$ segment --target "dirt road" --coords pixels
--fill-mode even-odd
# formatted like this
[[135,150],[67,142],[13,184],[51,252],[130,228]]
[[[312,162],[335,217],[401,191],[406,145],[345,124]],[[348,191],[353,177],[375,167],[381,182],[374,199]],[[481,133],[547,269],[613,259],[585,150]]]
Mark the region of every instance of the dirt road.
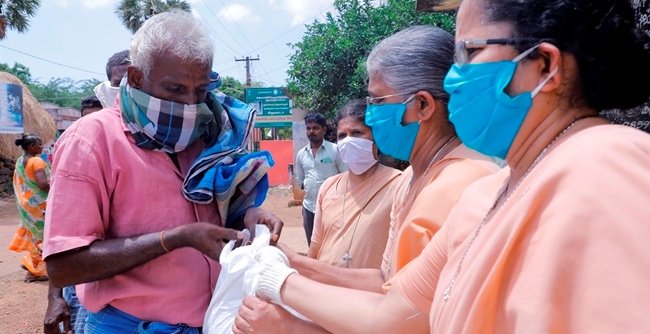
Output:
[[[43,319],[47,303],[47,282],[39,282],[27,283],[23,282],[25,272],[20,267],[20,254],[7,250],[18,224],[18,216],[15,202],[11,200],[0,200],[0,334],[28,334],[43,333]],[[289,187],[278,187],[270,189],[263,208],[273,212],[284,221],[285,225],[282,235],[281,240],[297,251],[302,252],[307,252],[307,245],[302,224],[301,207],[287,207],[292,195]]]

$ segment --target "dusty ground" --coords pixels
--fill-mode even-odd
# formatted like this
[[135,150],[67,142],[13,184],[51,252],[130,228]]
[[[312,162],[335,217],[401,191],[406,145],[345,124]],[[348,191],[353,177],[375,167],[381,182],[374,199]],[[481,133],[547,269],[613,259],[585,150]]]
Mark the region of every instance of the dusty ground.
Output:
[[[23,282],[25,272],[20,267],[20,254],[7,250],[7,246],[10,242],[17,226],[18,216],[13,199],[0,200],[0,287],[0,334],[24,334],[43,333],[42,325],[47,303],[47,282],[39,282],[27,283]],[[306,252],[307,246],[302,225],[301,207],[288,207],[288,203],[294,198],[289,187],[277,187],[271,189],[263,208],[273,212],[285,222],[284,228],[281,240],[300,252]]]

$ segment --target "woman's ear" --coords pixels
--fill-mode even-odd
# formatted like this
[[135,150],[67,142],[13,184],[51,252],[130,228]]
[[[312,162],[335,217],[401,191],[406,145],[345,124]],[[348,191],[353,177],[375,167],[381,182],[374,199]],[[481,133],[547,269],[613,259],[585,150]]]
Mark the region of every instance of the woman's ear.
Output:
[[436,107],[436,99],[429,92],[425,91],[420,91],[415,94],[414,102],[418,107],[418,116],[422,122],[429,120],[435,113]]
[[541,66],[541,72],[539,82],[538,84],[542,84],[545,80],[547,82],[541,87],[540,92],[549,92],[558,89],[562,83],[562,75],[564,63],[561,51],[554,45],[548,42],[544,42],[539,45],[537,52],[541,55],[543,63]]

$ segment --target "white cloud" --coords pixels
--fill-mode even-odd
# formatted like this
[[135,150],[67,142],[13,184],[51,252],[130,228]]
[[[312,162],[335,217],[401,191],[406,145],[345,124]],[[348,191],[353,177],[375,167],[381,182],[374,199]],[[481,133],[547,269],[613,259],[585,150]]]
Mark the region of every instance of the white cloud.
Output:
[[293,26],[308,23],[314,19],[320,19],[319,14],[330,10],[334,0],[312,0],[308,1],[302,0],[282,0],[281,6],[283,10],[287,12],[291,18],[291,25]]
[[239,22],[244,20],[250,22],[258,22],[261,20],[259,16],[251,14],[251,9],[245,5],[237,4],[231,4],[218,11],[217,15],[222,19],[229,21]]

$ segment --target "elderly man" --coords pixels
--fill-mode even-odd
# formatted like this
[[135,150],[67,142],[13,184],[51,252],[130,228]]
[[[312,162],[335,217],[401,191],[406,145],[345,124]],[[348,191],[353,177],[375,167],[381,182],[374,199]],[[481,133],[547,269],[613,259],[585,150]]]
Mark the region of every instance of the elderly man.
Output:
[[131,63],[129,56],[129,50],[123,50],[112,55],[108,60],[106,66],[107,81],[105,81],[97,85],[94,89],[95,94],[101,102],[102,106],[105,108],[112,107],[119,92],[120,83],[126,72],[128,67]]
[[[214,202],[200,204],[186,200],[181,190],[185,176],[203,150],[228,128],[224,122],[224,108],[207,89],[210,79],[213,56],[213,46],[207,31],[191,14],[174,11],[155,15],[147,21],[132,39],[130,52],[132,63],[123,79],[115,106],[81,119],[73,124],[58,141],[55,153],[46,226],[44,253],[51,282],[58,287],[76,285],[79,299],[89,312],[85,329],[86,333],[130,333],[145,330],[157,333],[199,333],[221,268],[218,261],[224,240],[243,238],[244,233],[225,227],[224,214]],[[277,217],[256,207],[249,207],[235,226],[242,225],[249,229],[259,222],[270,226],[274,240],[278,238],[283,223]]]

